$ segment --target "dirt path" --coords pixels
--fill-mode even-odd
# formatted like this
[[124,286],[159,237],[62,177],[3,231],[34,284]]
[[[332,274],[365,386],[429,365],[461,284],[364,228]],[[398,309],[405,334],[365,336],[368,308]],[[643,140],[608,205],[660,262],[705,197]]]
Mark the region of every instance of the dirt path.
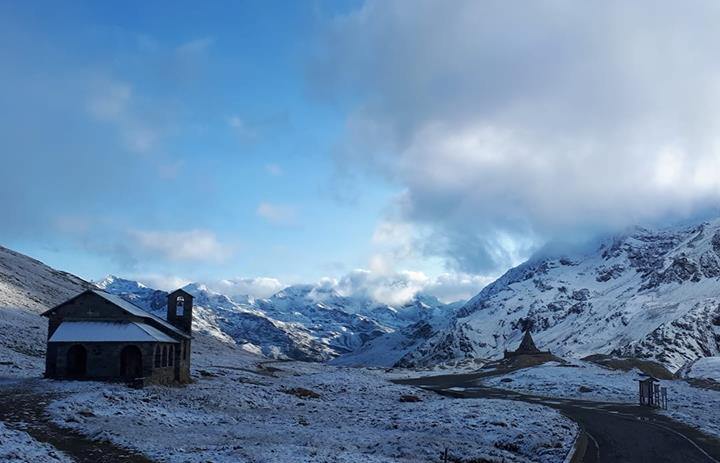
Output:
[[152,461],[141,455],[117,446],[109,442],[92,440],[75,431],[60,427],[50,421],[45,411],[47,405],[58,396],[49,395],[42,390],[40,381],[35,380],[0,382],[0,421],[10,428],[26,432],[36,440],[51,445],[79,463],[152,463]]
[[582,456],[578,455],[574,461],[587,463],[651,462],[656,463],[720,463],[720,440],[708,436],[695,429],[658,414],[651,409],[630,404],[604,403],[578,400],[547,398],[480,386],[468,381],[468,375],[446,376],[397,381],[422,387],[448,396],[460,398],[488,398],[519,401],[543,405],[556,409],[579,424],[587,436],[587,446]]

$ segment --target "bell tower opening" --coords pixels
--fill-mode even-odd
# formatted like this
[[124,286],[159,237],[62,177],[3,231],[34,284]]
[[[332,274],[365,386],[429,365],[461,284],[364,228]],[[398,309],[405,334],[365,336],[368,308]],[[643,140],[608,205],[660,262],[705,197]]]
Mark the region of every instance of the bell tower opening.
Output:
[[177,317],[183,317],[184,315],[184,298],[183,296],[179,296],[176,301],[176,310],[175,312]]
[[169,322],[178,328],[188,333],[191,333],[192,319],[193,296],[181,289],[179,289],[167,295],[167,321]]

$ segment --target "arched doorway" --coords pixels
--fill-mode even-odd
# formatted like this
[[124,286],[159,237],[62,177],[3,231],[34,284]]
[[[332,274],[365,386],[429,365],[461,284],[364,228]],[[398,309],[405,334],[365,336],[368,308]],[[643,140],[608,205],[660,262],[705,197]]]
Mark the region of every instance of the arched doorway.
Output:
[[121,350],[121,375],[125,380],[130,380],[142,377],[142,354],[140,350],[137,346],[127,346]]
[[68,376],[77,378],[86,376],[87,364],[87,352],[83,345],[72,345],[67,352],[67,370]]

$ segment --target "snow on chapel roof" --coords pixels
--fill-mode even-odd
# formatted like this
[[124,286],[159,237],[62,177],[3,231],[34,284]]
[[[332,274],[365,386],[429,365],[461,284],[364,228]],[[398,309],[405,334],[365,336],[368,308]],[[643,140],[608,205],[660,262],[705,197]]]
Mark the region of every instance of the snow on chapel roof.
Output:
[[190,336],[167,321],[153,314],[146,311],[132,303],[124,299],[119,296],[108,293],[99,289],[90,289],[62,303],[43,313],[42,315],[46,316],[58,308],[66,304],[87,293],[93,293],[125,311],[131,314],[139,317],[148,318],[164,326],[164,327],[185,338],[190,338]]
[[154,342],[177,343],[179,342],[147,324],[142,323],[79,321],[67,321],[61,323],[48,342]]

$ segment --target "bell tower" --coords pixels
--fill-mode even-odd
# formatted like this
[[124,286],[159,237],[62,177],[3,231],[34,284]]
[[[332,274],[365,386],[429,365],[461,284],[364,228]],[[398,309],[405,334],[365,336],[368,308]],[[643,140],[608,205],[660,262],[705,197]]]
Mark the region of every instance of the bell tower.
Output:
[[193,296],[181,289],[178,289],[167,295],[167,321],[181,330],[189,334],[191,332],[192,322]]

